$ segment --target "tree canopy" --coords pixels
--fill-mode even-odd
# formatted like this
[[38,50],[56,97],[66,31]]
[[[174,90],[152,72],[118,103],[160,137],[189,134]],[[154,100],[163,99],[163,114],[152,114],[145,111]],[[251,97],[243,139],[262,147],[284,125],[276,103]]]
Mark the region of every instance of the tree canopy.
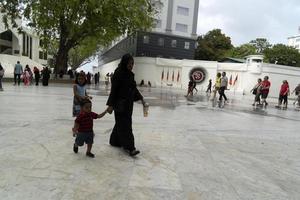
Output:
[[249,44],[253,45],[256,49],[256,53],[261,54],[263,54],[265,50],[271,47],[272,46],[268,41],[266,38],[256,38],[256,39],[249,42]]
[[222,33],[220,29],[214,29],[205,34],[198,37],[197,42],[198,45],[196,50],[195,59],[202,60],[211,60],[218,61],[224,58],[229,50],[233,48],[230,37],[229,37]]
[[298,50],[292,47],[282,44],[277,44],[270,48],[269,48],[264,51],[265,61],[271,63],[279,64],[283,65],[294,66],[300,67],[300,54]]
[[230,50],[229,50],[227,55],[230,57],[238,58],[242,59],[247,56],[250,55],[256,54],[256,50],[255,46],[254,46],[251,44],[243,44],[243,45],[236,47],[235,47]]
[[56,71],[66,71],[67,67],[68,55],[70,49],[74,48],[85,42],[87,38],[94,38],[98,46],[103,46],[107,45],[118,37],[124,34],[133,32],[140,29],[151,27],[152,23],[152,17],[155,12],[150,0],[107,0],[103,1],[95,0],[62,0],[58,1],[48,0],[2,0],[0,3],[1,11],[3,14],[3,21],[7,26],[9,21],[14,26],[16,25],[15,20],[19,18],[23,18],[27,25],[35,29],[35,30],[46,43],[53,40],[58,43],[58,50],[55,57],[55,63]]

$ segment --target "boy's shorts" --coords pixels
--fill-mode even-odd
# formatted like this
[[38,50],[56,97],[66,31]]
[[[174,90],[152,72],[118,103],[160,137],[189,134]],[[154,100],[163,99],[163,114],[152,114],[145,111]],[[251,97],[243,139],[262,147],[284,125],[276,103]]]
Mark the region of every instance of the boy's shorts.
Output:
[[261,94],[262,98],[262,99],[266,99],[268,97],[268,93],[263,93]]
[[92,132],[79,132],[76,137],[75,142],[78,146],[82,146],[85,144],[83,143],[89,144],[93,144],[94,133]]

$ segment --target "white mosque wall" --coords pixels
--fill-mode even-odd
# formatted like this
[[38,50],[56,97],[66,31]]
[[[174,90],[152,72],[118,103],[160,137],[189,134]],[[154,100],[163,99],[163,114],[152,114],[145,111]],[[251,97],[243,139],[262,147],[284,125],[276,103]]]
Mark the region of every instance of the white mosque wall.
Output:
[[[253,88],[259,78],[263,79],[264,76],[268,76],[271,83],[270,96],[277,97],[283,80],[287,80],[289,83],[292,91],[300,82],[300,68],[278,65],[252,62],[244,63],[220,63],[212,61],[190,60],[182,60],[158,58],[140,57],[135,58],[135,63],[133,71],[135,74],[135,79],[138,85],[143,79],[146,85],[149,80],[154,87],[172,87],[186,89],[189,81],[189,75],[192,69],[197,68],[201,68],[205,71],[206,77],[204,81],[197,85],[197,89],[200,90],[205,91],[207,87],[210,78],[214,84],[217,72],[221,72],[225,71],[229,80],[231,79],[231,85],[228,86],[229,89],[228,94],[251,94],[250,90]],[[103,82],[106,74],[113,72],[118,65],[119,59],[110,63],[108,63],[96,69],[100,72],[100,77]]]

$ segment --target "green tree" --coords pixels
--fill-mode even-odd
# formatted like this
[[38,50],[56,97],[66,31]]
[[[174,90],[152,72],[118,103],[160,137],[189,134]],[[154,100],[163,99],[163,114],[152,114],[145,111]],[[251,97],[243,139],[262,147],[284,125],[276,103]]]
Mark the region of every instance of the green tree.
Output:
[[222,59],[227,56],[226,55],[228,51],[229,50],[233,48],[230,37],[228,37],[224,34],[222,33],[220,29],[215,29],[210,31],[204,35],[199,36],[197,40],[198,45],[196,50],[195,59],[202,60],[215,60],[217,61]]
[[98,49],[98,45],[97,38],[91,37],[93,38],[88,38],[84,40],[81,44],[70,50],[68,56],[68,64],[72,69],[76,69],[83,65],[88,63],[92,61],[95,57],[96,50]]
[[250,55],[256,54],[256,49],[253,45],[249,44],[243,44],[243,45],[236,47],[232,48],[228,53],[227,56],[229,57],[240,58],[242,59],[247,56]]
[[266,38],[256,38],[256,39],[249,42],[249,44],[253,45],[256,49],[256,53],[261,54],[263,54],[265,50],[271,47],[272,46],[268,41]]
[[264,51],[265,61],[270,63],[274,63],[283,65],[294,66],[300,67],[300,54],[298,50],[292,47],[287,46],[283,44],[277,44],[270,48],[269,48]]
[[66,72],[69,52],[73,48],[75,48],[88,38],[97,38],[98,45],[103,46],[108,45],[112,41],[123,34],[130,33],[139,29],[151,27],[152,23],[152,17],[155,12],[150,0],[87,0],[24,0],[0,0],[1,11],[3,14],[3,20],[7,27],[9,20],[13,26],[16,26],[15,19],[22,18],[28,22],[28,26],[33,27],[35,30],[43,39],[47,43],[54,39],[58,44],[58,49],[55,58],[55,66],[56,72],[62,70]]

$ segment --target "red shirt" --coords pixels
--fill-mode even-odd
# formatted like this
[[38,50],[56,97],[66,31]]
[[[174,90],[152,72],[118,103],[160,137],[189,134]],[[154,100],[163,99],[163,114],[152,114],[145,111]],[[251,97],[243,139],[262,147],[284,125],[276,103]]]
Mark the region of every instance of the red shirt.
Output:
[[[268,80],[264,80],[263,82],[262,80],[261,86],[262,84],[262,88],[261,92],[265,94],[268,93],[269,93],[269,89],[271,85],[271,84]],[[263,89],[266,87],[268,87],[268,89]]]
[[280,95],[287,95],[287,94],[289,90],[289,85],[285,83],[281,85]]
[[98,116],[99,115],[93,112],[88,113],[84,112],[81,112],[77,117],[75,121],[75,123],[79,124],[78,132],[93,132],[93,119],[97,119]]

